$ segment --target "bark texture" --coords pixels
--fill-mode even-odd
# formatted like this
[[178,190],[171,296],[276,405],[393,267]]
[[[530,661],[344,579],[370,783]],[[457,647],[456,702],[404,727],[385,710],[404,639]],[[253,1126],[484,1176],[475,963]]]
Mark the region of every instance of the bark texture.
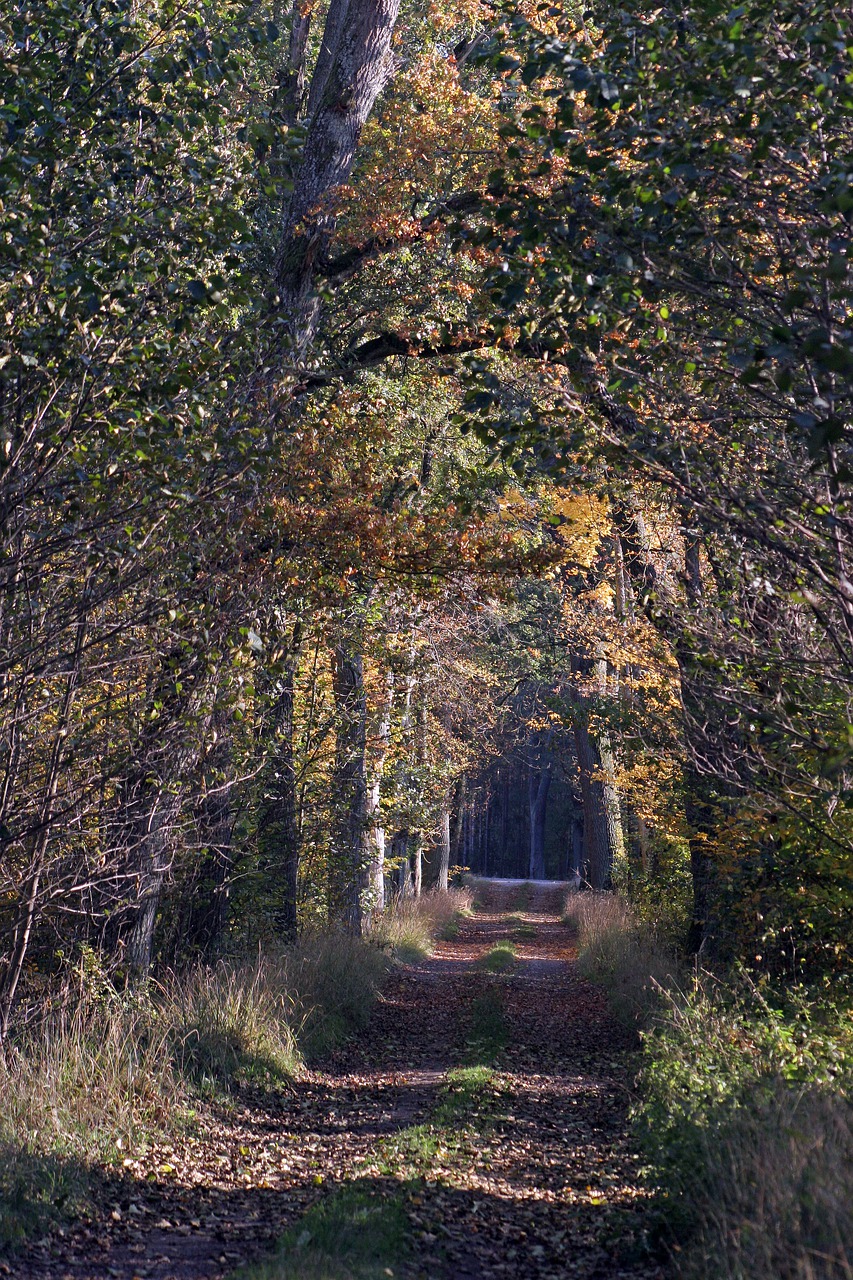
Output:
[[[394,70],[391,42],[399,11],[399,0],[331,0],[318,57],[307,96],[306,133],[302,155],[283,212],[275,272],[278,306],[286,324],[295,358],[303,359],[318,328],[321,308],[315,285],[317,271],[334,228],[339,191],[350,177],[362,129]],[[305,91],[300,78],[305,45],[300,27],[295,50],[292,45],[289,87],[301,103]]]

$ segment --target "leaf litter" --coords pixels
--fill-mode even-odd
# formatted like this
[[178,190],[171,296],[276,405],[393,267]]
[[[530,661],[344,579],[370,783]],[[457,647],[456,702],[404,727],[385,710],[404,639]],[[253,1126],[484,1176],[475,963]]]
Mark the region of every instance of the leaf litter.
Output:
[[[521,1276],[528,1280],[654,1280],[664,1272],[643,1247],[649,1199],[631,1143],[628,1121],[633,1044],[628,1033],[611,1018],[603,994],[577,974],[570,933],[547,898],[519,907],[494,896],[425,962],[401,966],[390,980],[366,1030],[284,1091],[244,1088],[231,1100],[205,1101],[180,1138],[126,1158],[122,1169],[97,1170],[98,1208],[1,1264],[11,1280],[220,1280],[275,1253],[277,1242],[317,1206],[352,1183],[401,1203],[409,1227],[398,1259],[378,1273],[420,1280],[467,1280]],[[511,939],[518,959],[510,971],[493,975],[476,964],[492,948]]]

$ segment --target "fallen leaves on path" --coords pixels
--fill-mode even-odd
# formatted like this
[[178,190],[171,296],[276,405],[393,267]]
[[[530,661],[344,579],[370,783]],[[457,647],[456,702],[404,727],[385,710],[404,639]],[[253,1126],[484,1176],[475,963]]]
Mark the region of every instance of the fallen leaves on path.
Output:
[[627,1035],[610,1019],[602,993],[580,978],[574,965],[571,937],[546,898],[522,913],[531,935],[516,944],[518,961],[509,973],[492,976],[474,969],[474,962],[518,924],[498,903],[464,923],[456,940],[440,943],[429,962],[400,968],[389,983],[366,1032],[285,1093],[242,1092],[232,1105],[205,1104],[181,1140],[127,1158],[123,1170],[104,1169],[99,1176],[102,1209],[90,1219],[33,1244],[8,1267],[11,1278],[87,1280],[220,1280],[238,1266],[271,1250],[277,1238],[328,1188],[356,1176],[395,1186],[412,1171],[388,1165],[395,1135],[432,1122],[444,1095],[446,1073],[464,1060],[467,1017],[477,994],[497,983],[509,1033],[498,1067],[489,1117],[463,1117],[450,1142],[438,1135],[415,1189],[407,1182],[405,1203],[413,1244],[411,1257],[394,1274],[436,1280],[514,1276],[532,1280],[649,1280],[660,1273],[637,1249],[646,1201],[626,1126],[631,1048]]

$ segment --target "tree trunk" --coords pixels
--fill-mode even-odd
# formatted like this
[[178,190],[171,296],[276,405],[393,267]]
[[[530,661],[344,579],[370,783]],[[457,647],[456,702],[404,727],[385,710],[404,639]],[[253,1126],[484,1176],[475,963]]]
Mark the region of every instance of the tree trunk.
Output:
[[203,796],[198,808],[197,829],[198,837],[206,851],[188,907],[188,916],[179,941],[182,948],[191,947],[208,960],[216,956],[227,921],[230,877],[233,864],[232,843],[234,820],[230,795],[227,787],[222,785]]
[[552,777],[552,760],[550,750],[550,732],[544,744],[539,744],[536,754],[538,758],[530,763],[528,777],[528,799],[530,826],[530,839],[528,877],[533,880],[545,879],[544,835],[548,796]]
[[399,11],[399,0],[331,0],[320,50],[308,94],[306,132],[302,154],[284,210],[275,271],[279,311],[285,321],[296,358],[303,358],[316,332],[320,315],[320,302],[316,288],[316,275],[335,225],[337,195],[350,176],[363,126],[395,68],[390,46]]
[[441,815],[441,830],[439,870],[437,886],[440,891],[447,892],[449,887],[449,874],[451,847],[451,818],[449,796],[444,803]]
[[569,878],[578,882],[583,878],[584,870],[584,830],[583,813],[576,810],[573,815],[571,829],[571,840]]
[[390,670],[386,675],[383,697],[378,716],[376,730],[377,748],[371,764],[371,778],[368,799],[368,813],[372,829],[372,850],[369,869],[370,895],[369,910],[382,911],[385,905],[385,853],[386,835],[382,818],[380,802],[383,773],[391,738],[391,722],[394,692],[394,675]]
[[464,817],[467,792],[467,776],[464,771],[458,778],[454,803],[455,809],[455,818],[452,843],[452,855],[455,865],[462,865],[466,862],[463,844],[464,834]]
[[509,845],[510,790],[510,770],[506,768],[501,771],[501,816],[500,839],[500,867],[502,871],[506,870],[508,857]]
[[413,895],[413,887],[410,854],[410,839],[408,831],[401,831],[394,837],[394,852],[399,861],[397,877],[398,890],[401,897],[407,897]]
[[135,915],[126,943],[125,960],[129,976],[134,984],[143,983],[147,979],[152,960],[154,931],[164,880],[171,861],[170,839],[180,808],[180,797],[158,788],[150,806],[144,804],[145,816],[139,827],[136,854],[138,869]]
[[423,885],[423,835],[419,832],[414,835],[412,851],[412,865],[413,887],[414,896],[417,898],[421,897]]
[[338,917],[352,934],[361,934],[364,925],[363,902],[369,885],[368,872],[371,856],[369,831],[368,792],[365,773],[366,738],[366,709],[362,656],[345,643],[338,643],[333,650],[333,687],[337,717],[333,787],[337,811],[334,836],[333,864],[329,869],[330,905],[333,916]]
[[[671,643],[679,669],[683,731],[688,754],[684,770],[685,818],[688,828],[693,897],[693,907],[689,943],[694,952],[713,941],[712,919],[715,872],[713,857],[719,819],[719,803],[710,801],[711,789],[723,790],[723,768],[714,766],[725,751],[726,732],[716,711],[714,692],[695,657],[669,581],[659,574],[653,560],[642,512],[636,499],[614,504],[614,516],[624,553],[624,563],[649,622]],[[685,536],[685,584],[688,605],[696,610],[702,606],[703,592],[698,542],[694,531],[687,529]],[[701,771],[695,761],[704,762]]]
[[491,791],[487,795],[484,813],[484,833],[483,856],[483,871],[484,875],[489,876],[491,825],[491,812],[492,802]]
[[[582,798],[587,875],[591,887],[600,890],[610,886],[613,865],[622,847],[622,841],[618,802],[613,785],[605,781],[606,771],[597,744],[590,731],[587,699],[575,683],[572,688],[573,715],[572,719]],[[589,664],[578,658],[572,658],[572,671],[578,677]]]

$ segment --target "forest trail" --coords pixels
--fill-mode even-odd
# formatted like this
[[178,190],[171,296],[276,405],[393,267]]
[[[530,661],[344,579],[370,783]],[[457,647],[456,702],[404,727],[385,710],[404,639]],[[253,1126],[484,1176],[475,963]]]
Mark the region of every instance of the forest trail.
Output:
[[[647,1203],[627,1131],[630,1039],[609,1016],[604,996],[577,974],[570,931],[560,922],[558,890],[494,885],[483,890],[480,909],[425,962],[399,967],[377,1004],[366,1032],[284,1094],[249,1096],[203,1111],[198,1127],[177,1146],[154,1150],[101,1181],[102,1208],[93,1218],[28,1248],[5,1274],[75,1280],[216,1280],[272,1252],[278,1238],[315,1204],[349,1180],[402,1207],[409,1249],[380,1274],[435,1280],[529,1279],[650,1280],[660,1273],[638,1250]],[[483,960],[502,947],[506,971],[490,972]],[[281,1275],[299,1277],[298,1262]]]

